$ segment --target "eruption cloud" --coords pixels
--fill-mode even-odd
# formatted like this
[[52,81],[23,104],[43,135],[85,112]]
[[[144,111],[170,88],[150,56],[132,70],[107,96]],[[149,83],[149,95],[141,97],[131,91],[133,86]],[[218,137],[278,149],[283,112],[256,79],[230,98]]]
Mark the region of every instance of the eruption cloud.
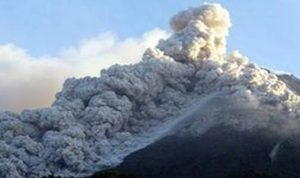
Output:
[[[211,98],[218,92],[229,97],[234,101],[227,107],[241,106],[276,111],[278,112],[268,115],[267,119],[262,120],[258,118],[250,122],[247,118],[238,120],[227,118],[220,121],[226,124],[234,124],[239,126],[243,129],[252,129],[256,127],[277,127],[276,123],[281,122],[280,127],[287,130],[297,126],[300,113],[299,105],[300,97],[274,74],[248,61],[248,59],[238,52],[226,54],[226,40],[231,24],[228,11],[218,4],[206,4],[198,8],[193,8],[180,12],[171,19],[171,26],[174,32],[168,39],[160,41],[156,47],[146,50],[142,61],[131,65],[114,65],[107,69],[101,71],[100,77],[70,78],[65,81],[62,91],[56,94],[56,99],[51,107],[33,110],[25,110],[20,114],[9,112],[0,112],[0,177],[12,177],[16,178],[54,175],[68,177],[81,177],[120,163],[125,156],[147,145],[160,136],[151,132],[165,123],[169,123],[182,121],[181,113],[188,110],[192,105],[206,97]],[[219,108],[215,105],[202,106],[197,112],[211,113],[223,108]],[[214,120],[203,121],[200,125],[214,125]]]

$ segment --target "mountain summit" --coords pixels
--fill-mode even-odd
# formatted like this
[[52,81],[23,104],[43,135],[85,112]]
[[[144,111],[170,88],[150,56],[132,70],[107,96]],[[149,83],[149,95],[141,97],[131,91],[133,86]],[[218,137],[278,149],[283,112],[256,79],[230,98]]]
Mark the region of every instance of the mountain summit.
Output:
[[[120,165],[119,170],[127,171],[131,173],[140,170],[137,175],[141,177],[177,177],[182,177],[211,175],[220,169],[214,176],[222,176],[242,165],[259,165],[259,161],[267,160],[265,164],[271,164],[280,158],[280,154],[287,139],[298,134],[300,113],[299,80],[290,76],[279,76],[250,62],[247,58],[238,52],[226,53],[226,39],[231,25],[229,12],[218,4],[206,4],[198,8],[191,8],[178,13],[169,21],[174,32],[167,40],[160,40],[155,48],[147,50],[139,63],[131,65],[115,65],[106,70],[102,70],[100,77],[87,77],[79,79],[72,78],[65,81],[62,91],[56,94],[56,100],[51,107],[33,110],[25,110],[21,113],[4,112],[0,113],[0,177],[12,178],[38,177],[51,175],[66,177],[82,177],[91,175],[97,171],[108,169]],[[230,156],[234,147],[238,152],[237,161],[226,166],[226,160],[234,158]],[[262,157],[255,159],[249,155],[255,153]],[[181,155],[178,165],[174,165],[176,157]],[[199,148],[188,152],[190,147]],[[190,172],[191,174],[180,172],[179,170]],[[290,141],[295,145],[298,141]],[[238,149],[233,145],[240,145]]]

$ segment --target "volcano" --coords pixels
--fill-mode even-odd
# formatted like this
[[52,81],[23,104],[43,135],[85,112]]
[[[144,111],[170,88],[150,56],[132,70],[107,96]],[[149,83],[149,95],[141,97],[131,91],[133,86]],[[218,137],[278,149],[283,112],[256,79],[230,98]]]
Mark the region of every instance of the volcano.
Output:
[[56,94],[56,98],[51,107],[24,111],[20,113],[6,112],[0,113],[0,177],[7,178],[43,177],[51,176],[58,177],[99,177],[126,176],[142,178],[190,178],[199,177],[203,178],[222,177],[299,177],[299,155],[300,81],[292,75],[280,75],[256,65],[238,51],[226,52],[226,41],[231,24],[229,12],[219,4],[205,4],[201,7],[189,8],[173,16],[170,22],[173,33],[168,39],[160,40],[155,48],[146,50],[142,60],[138,63],[130,65],[114,65],[102,71],[99,77],[71,78],[66,80],[61,91]]
[[[207,128],[203,131],[199,125],[207,117],[197,114],[190,118],[185,118],[184,123],[179,124],[179,127],[171,133],[167,135],[150,145],[127,156],[121,164],[111,169],[94,174],[91,178],[103,178],[111,176],[127,178],[166,178],[170,177],[175,178],[201,178],[256,178],[297,178],[300,174],[299,168],[300,164],[300,145],[299,134],[293,134],[283,135],[267,127],[255,127],[250,130],[222,123],[217,124]],[[210,119],[220,120],[224,117],[228,118],[251,119],[267,119],[268,115],[265,111],[258,108],[244,108],[236,107],[229,110],[217,111]],[[228,105],[228,98],[223,96],[222,98],[219,97],[212,100],[214,106],[218,102],[221,108],[226,108]]]

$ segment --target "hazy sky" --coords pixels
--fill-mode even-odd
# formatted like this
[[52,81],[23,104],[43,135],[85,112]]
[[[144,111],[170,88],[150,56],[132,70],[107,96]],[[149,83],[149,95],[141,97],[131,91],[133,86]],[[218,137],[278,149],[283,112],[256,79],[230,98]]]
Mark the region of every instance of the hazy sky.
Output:
[[[137,36],[144,32],[157,27],[168,30],[168,21],[170,16],[179,10],[192,6],[198,5],[203,1],[195,0],[102,0],[97,1],[93,0],[53,0],[49,1],[45,0],[0,0],[0,44],[9,43],[13,43],[17,46],[27,49],[30,54],[35,55],[56,55],[62,47],[73,45],[84,39],[92,37],[102,32],[110,31],[115,33],[121,38]],[[299,67],[299,59],[300,47],[299,43],[300,35],[300,0],[253,0],[249,1],[235,0],[216,0],[215,2],[221,2],[225,7],[229,9],[232,16],[233,27],[229,41],[229,45],[230,49],[237,48],[242,52],[250,57],[259,64],[268,66],[274,68],[300,74]]]
[[[29,106],[40,106],[48,105],[53,99],[55,91],[59,90],[63,80],[71,75],[78,76],[98,74],[99,69],[110,65],[121,60],[139,58],[147,45],[154,45],[157,38],[166,37],[166,32],[170,32],[169,23],[170,17],[177,12],[188,7],[201,5],[203,1],[199,0],[79,0],[0,0],[0,109],[15,109],[17,104],[21,104],[17,109]],[[232,26],[228,42],[229,50],[237,49],[242,53],[258,64],[276,70],[289,72],[300,76],[300,44],[300,0],[218,0],[207,2],[219,2],[230,11],[233,26]],[[137,62],[135,60],[128,60],[123,63]],[[47,98],[41,102],[39,98]],[[43,97],[46,92],[47,97]]]

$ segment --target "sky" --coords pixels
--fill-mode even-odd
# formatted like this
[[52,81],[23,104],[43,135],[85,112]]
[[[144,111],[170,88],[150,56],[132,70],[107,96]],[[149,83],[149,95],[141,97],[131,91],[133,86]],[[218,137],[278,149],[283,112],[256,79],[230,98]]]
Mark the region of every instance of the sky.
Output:
[[[186,8],[200,5],[204,2],[200,0],[155,0],[151,1],[145,0],[102,0],[98,1],[92,0],[23,0],[0,0],[0,94],[0,110],[20,110],[27,107],[47,106],[54,98],[55,92],[59,90],[66,77],[79,77],[87,75],[98,76],[100,68],[105,68],[115,63],[125,64],[137,62],[145,49],[149,46],[154,46],[159,38],[165,38],[171,33],[168,19],[177,12]],[[250,1],[232,0],[217,0],[213,1],[209,0],[205,2],[219,2],[229,10],[233,24],[228,41],[228,51],[237,49],[243,54],[248,56],[250,60],[262,66],[279,71],[286,71],[300,77],[299,64],[300,47],[299,43],[300,35],[300,0],[254,0]]]

